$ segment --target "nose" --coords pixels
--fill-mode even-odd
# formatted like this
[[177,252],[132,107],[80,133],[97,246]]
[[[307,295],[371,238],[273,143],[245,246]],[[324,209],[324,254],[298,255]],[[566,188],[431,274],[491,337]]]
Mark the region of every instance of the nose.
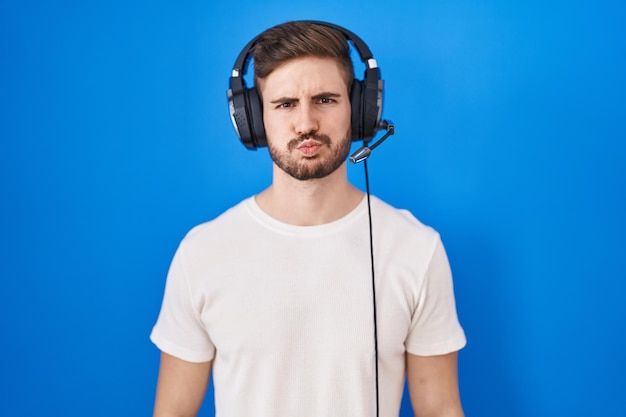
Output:
[[314,108],[308,104],[301,104],[298,109],[298,111],[294,123],[294,129],[298,135],[303,135],[318,131],[319,125],[319,121]]

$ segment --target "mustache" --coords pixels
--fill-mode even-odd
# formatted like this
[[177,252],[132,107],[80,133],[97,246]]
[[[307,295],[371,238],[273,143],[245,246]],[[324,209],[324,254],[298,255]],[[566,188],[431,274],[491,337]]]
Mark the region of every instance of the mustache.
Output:
[[300,144],[306,140],[311,139],[315,140],[321,143],[330,147],[331,143],[331,140],[329,136],[324,134],[317,134],[312,133],[308,134],[305,134],[293,139],[288,142],[287,147],[289,151],[296,149]]

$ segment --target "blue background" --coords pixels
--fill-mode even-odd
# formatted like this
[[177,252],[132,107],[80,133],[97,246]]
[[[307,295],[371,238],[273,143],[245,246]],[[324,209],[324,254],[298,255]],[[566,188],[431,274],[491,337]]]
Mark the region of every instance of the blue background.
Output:
[[[265,187],[271,179],[267,151],[249,152],[237,141],[228,116],[225,92],[233,60],[246,42],[265,28],[289,19],[322,19],[345,26],[366,40],[381,66],[386,83],[384,115],[396,122],[397,134],[376,150],[369,162],[373,193],[397,206],[407,208],[442,233],[454,272],[459,315],[470,342],[460,354],[460,387],[467,416],[624,416],[625,287],[626,139],[626,4],[610,0],[568,1],[377,1],[359,0],[303,2],[267,1],[18,1],[0,0],[0,338],[0,414],[10,416],[150,416],[160,354],[147,338],[159,310],[166,272],[177,244],[188,229]],[[350,167],[349,178],[362,187],[362,167]],[[201,415],[213,415],[207,401]],[[401,415],[411,415],[406,401]]]

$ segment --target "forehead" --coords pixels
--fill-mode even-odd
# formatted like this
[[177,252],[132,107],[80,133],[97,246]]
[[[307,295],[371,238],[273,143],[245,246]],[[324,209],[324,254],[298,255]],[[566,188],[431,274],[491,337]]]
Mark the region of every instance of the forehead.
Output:
[[263,96],[279,96],[294,97],[309,94],[313,95],[322,92],[331,92],[339,94],[347,94],[348,88],[345,75],[342,71],[341,67],[337,61],[331,58],[309,57],[304,57],[288,60],[272,71],[267,77],[258,82],[260,88]]

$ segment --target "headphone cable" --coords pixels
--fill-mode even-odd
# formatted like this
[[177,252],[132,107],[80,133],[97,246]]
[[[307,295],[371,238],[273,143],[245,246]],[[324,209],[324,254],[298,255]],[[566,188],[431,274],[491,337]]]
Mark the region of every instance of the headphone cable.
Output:
[[364,172],[367,201],[369,228],[370,255],[372,290],[373,312],[373,323],[375,363],[375,384],[376,406],[376,417],[379,417],[380,413],[379,380],[379,361],[378,342],[377,319],[376,285],[375,274],[374,255],[373,234],[371,205],[371,197],[367,161],[373,149],[379,145],[390,136],[395,134],[395,126],[392,121],[384,120],[379,123],[379,129],[386,129],[386,133],[370,147],[365,139],[363,145],[349,157],[350,161],[354,164],[364,162]]
[[369,230],[370,252],[371,275],[372,285],[373,317],[375,365],[375,382],[376,404],[376,417],[379,417],[379,380],[378,345],[377,322],[377,313],[376,292],[375,277],[374,258],[373,235],[372,220],[370,196],[370,190],[368,172],[367,160],[363,159],[364,164],[365,182],[367,199]]

